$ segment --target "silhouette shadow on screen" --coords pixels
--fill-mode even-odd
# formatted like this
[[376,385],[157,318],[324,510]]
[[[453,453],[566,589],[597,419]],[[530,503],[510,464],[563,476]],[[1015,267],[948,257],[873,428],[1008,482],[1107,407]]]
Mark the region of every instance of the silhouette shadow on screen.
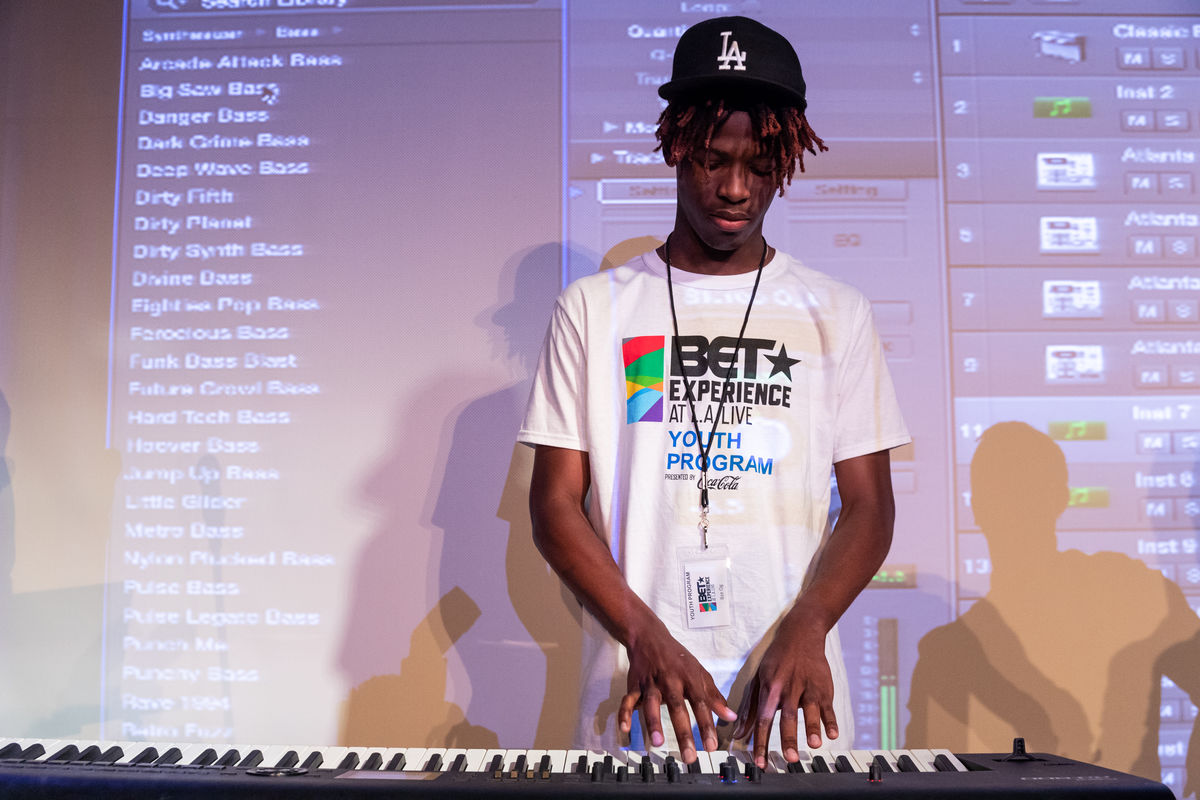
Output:
[[[930,631],[920,642],[909,705],[911,716],[906,739],[907,747],[937,746],[962,751],[1006,751],[1014,735],[1025,736],[1032,747],[1159,780],[1160,768],[1157,750],[1162,678],[1172,679],[1196,701],[1200,699],[1200,622],[1179,587],[1143,562],[1119,553],[1058,550],[1055,525],[1070,501],[1064,453],[1051,438],[1021,422],[992,425],[981,437],[971,467],[972,511],[988,543],[992,569],[989,592],[953,622]],[[1197,778],[1197,737],[1193,730],[1189,759],[1192,785]]]

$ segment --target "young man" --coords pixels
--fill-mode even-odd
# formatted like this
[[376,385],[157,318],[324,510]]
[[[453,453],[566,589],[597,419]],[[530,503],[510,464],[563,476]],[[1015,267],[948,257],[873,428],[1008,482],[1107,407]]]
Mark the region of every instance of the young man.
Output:
[[[732,736],[752,739],[755,758],[764,767],[776,711],[782,752],[796,761],[800,719],[810,748],[840,737],[848,749],[853,741],[846,680],[835,623],[878,568],[889,549],[894,515],[888,449],[908,442],[867,302],[860,293],[769,247],[761,229],[774,194],[781,194],[804,150],[825,149],[805,120],[805,87],[797,55],[784,37],[751,19],[730,16],[698,23],[680,38],[658,133],[666,162],[677,169],[677,214],[673,231],[661,247],[616,269],[579,280],[566,289],[556,305],[520,439],[536,447],[530,502],[535,539],[543,555],[585,606],[584,686],[577,746],[612,749],[638,710],[651,747],[664,744],[663,705],[685,762],[718,746],[717,720],[737,723]],[[832,534],[826,535],[832,466],[843,507]],[[725,700],[734,691],[741,698],[736,712]]]

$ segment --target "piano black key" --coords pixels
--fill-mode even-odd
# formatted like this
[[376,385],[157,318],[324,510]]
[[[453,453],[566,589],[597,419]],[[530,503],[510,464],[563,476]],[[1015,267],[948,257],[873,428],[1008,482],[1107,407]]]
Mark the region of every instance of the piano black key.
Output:
[[835,764],[835,771],[841,773],[847,773],[856,772],[855,766],[851,763],[848,757],[844,755],[839,755],[834,758]]
[[104,765],[110,765],[114,764],[124,756],[124,750],[119,746],[113,745],[104,750],[94,761],[93,763]]
[[304,769],[316,769],[320,767],[323,762],[323,756],[319,751],[314,750],[298,765]]
[[251,768],[259,766],[263,759],[263,754],[260,749],[253,749],[238,763],[237,767],[247,768]]
[[402,771],[406,765],[406,758],[404,753],[396,753],[388,762],[385,768],[386,771]]
[[909,754],[902,754],[897,759],[897,765],[900,772],[919,772],[920,769]]
[[543,779],[547,779],[550,777],[552,769],[552,757],[548,754],[543,754],[540,760],[537,769],[538,776]]
[[23,751],[24,748],[17,742],[11,742],[0,749],[0,760],[7,759],[13,759],[18,758]]
[[517,778],[526,777],[527,767],[527,757],[523,753],[516,758],[512,769],[510,772],[510,778]]
[[176,764],[182,757],[182,753],[178,747],[170,747],[159,755],[154,761],[152,765],[159,766],[166,766]]
[[337,764],[337,769],[348,770],[352,770],[359,766],[360,760],[358,753],[351,751]]
[[79,763],[90,763],[96,759],[101,755],[101,751],[99,747],[93,744],[86,747],[80,751],[73,761]]
[[379,770],[383,763],[383,758],[381,753],[377,752],[373,752],[365,759],[360,770],[375,771]]
[[220,767],[231,767],[237,765],[240,759],[239,751],[235,749],[230,749],[223,754],[220,758],[215,761],[213,766]]
[[574,770],[577,774],[586,774],[588,771],[588,761],[586,755],[580,755],[577,761]]
[[890,773],[895,771],[883,755],[876,755],[872,760],[872,762],[878,765],[880,772],[885,773]]
[[214,763],[218,757],[218,753],[212,748],[206,748],[196,756],[189,762],[189,766],[202,767],[208,766]]
[[135,766],[139,765],[152,764],[159,756],[157,749],[151,746],[148,746],[129,760],[129,764]]
[[441,754],[435,753],[426,761],[423,767],[423,771],[430,772],[442,772],[443,760]]
[[689,774],[697,775],[702,773],[702,769],[701,765],[698,759],[694,761],[687,765],[687,769]]
[[958,771],[954,765],[945,754],[938,754],[934,760],[934,764],[936,771],[943,772],[954,772]]
[[501,754],[496,754],[492,759],[487,769],[487,772],[491,773],[493,777],[498,779],[503,777],[504,773],[504,756]]
[[801,762],[797,761],[795,762],[787,762],[787,766],[786,769],[788,773],[795,774],[804,774],[804,768]]
[[46,759],[47,762],[69,762],[75,760],[79,754],[78,748],[73,743],[65,746]]
[[817,755],[812,758],[811,768],[813,773],[829,773],[833,772],[829,765],[823,756]]
[[289,769],[295,767],[299,762],[299,756],[295,750],[288,750],[277,762],[274,766],[275,769]]

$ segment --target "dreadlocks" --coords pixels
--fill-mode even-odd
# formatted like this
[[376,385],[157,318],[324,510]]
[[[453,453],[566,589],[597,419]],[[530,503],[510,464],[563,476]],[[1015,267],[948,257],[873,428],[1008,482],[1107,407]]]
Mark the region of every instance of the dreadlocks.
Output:
[[797,164],[804,171],[803,155],[806,150],[812,154],[828,150],[822,139],[811,129],[803,113],[794,106],[773,106],[760,101],[734,107],[722,99],[709,99],[702,102],[672,101],[663,111],[658,121],[656,136],[666,164],[672,167],[707,151],[717,130],[736,110],[744,110],[749,114],[755,137],[772,163],[772,172],[780,197],[784,194],[784,184],[790,184]]

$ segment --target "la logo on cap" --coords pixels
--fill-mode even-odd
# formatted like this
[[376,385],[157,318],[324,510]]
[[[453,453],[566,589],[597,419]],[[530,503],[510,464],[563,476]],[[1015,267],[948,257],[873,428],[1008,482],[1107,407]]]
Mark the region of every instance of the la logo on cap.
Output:
[[741,50],[736,40],[731,43],[730,38],[732,31],[725,31],[720,34],[722,38],[722,52],[717,58],[720,70],[732,70],[745,71],[745,61],[747,53]]

